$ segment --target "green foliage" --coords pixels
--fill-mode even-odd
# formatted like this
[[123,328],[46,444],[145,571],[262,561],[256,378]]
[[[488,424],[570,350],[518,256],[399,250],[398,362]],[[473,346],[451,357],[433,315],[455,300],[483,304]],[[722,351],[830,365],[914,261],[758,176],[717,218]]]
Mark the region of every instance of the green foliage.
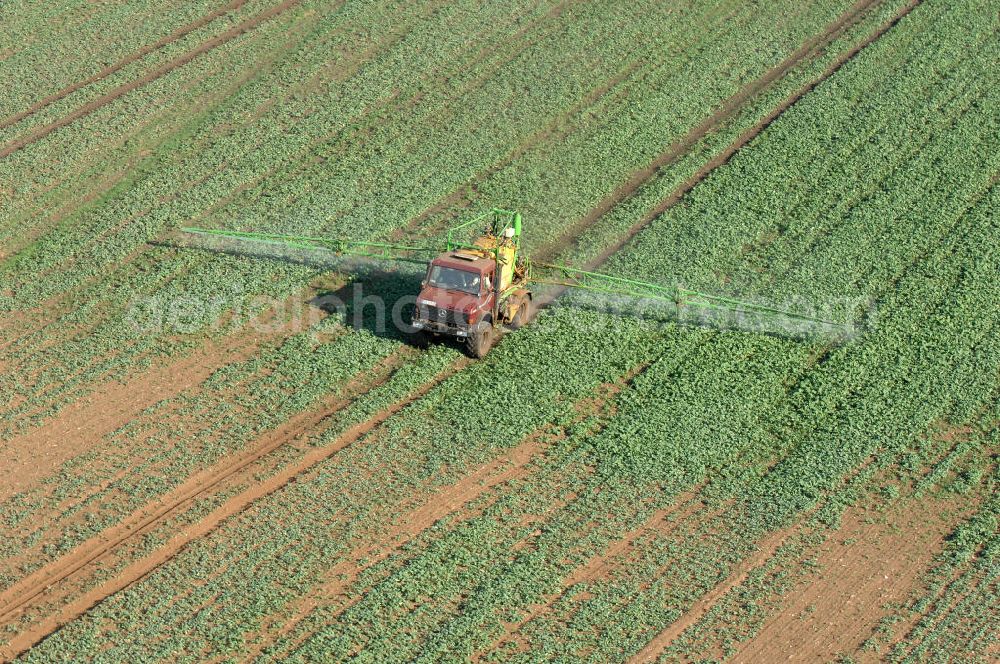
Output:
[[[25,656],[27,662],[66,659],[85,651],[110,662],[240,658],[259,645],[265,660],[462,660],[479,653],[493,659],[614,661],[635,653],[786,528],[828,528],[893,465],[913,476],[931,460],[929,433],[938,422],[973,423],[979,434],[943,453],[924,480],[991,496],[951,537],[926,595],[911,608],[926,615],[890,655],[900,661],[975,650],[990,643],[997,570],[996,471],[983,461],[983,448],[996,442],[1000,239],[996,83],[986,74],[1000,55],[988,2],[926,3],[807,96],[610,260],[607,271],[857,318],[864,334],[845,345],[646,321],[559,305],[344,449],[226,522],[141,580],[72,621]],[[31,145],[0,167],[0,176],[31,172],[20,201],[0,221],[0,242],[22,227],[34,236],[0,264],[0,309],[11,312],[72,297],[73,304],[4,342],[3,435],[27,430],[104,382],[204,343],[215,315],[190,320],[194,335],[140,334],[130,325],[128,302],[137,297],[218,296],[223,315],[263,294],[287,298],[325,266],[146,245],[182,223],[380,238],[412,225],[429,234],[464,207],[498,202],[525,210],[540,251],[731,96],[836,17],[845,3],[578,3],[547,15],[552,5],[524,1],[485,9],[481,3],[309,3],[148,88],[191,106],[155,137],[138,173],[72,218],[26,228],[31,191],[75,209],[74,188],[92,181],[98,144],[80,138],[104,126],[113,139],[131,136],[136,99],[125,99]],[[305,440],[281,449],[274,466],[293,462],[417,391],[458,360],[451,347],[409,350],[394,336],[350,329],[332,317],[306,331],[269,341],[250,359],[226,363],[205,382],[156,404],[34,487],[1,503],[0,579],[5,585],[49,561],[338,393],[351,397]],[[674,642],[664,656],[688,660],[733,651],[766,617],[761,601],[790,579],[777,563],[757,569]],[[672,167],[664,168],[586,234],[573,258],[584,260],[653,208],[715,148],[744,129],[808,72],[797,71]],[[626,538],[635,539],[594,576],[567,588],[567,578]],[[791,561],[811,543],[805,534],[780,546],[777,561]],[[507,479],[488,488],[467,478],[492,464]],[[528,446],[535,454],[510,470],[503,460]],[[136,547],[141,556],[170,534],[164,528]],[[65,178],[31,168],[49,158]],[[383,362],[401,360],[383,381],[374,378]],[[287,632],[268,631],[302,610]],[[179,519],[195,520],[210,506],[203,503]],[[400,280],[365,284],[407,291]],[[672,506],[681,514],[649,521]],[[586,101],[598,82],[608,89]]]

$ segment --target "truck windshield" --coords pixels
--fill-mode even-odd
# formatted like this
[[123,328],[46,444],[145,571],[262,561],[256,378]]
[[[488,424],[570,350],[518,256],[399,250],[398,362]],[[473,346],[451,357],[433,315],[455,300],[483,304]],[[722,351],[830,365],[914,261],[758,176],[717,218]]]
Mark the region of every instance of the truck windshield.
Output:
[[428,281],[431,286],[448,290],[456,290],[475,295],[480,294],[480,285],[481,279],[479,273],[436,265],[432,265]]

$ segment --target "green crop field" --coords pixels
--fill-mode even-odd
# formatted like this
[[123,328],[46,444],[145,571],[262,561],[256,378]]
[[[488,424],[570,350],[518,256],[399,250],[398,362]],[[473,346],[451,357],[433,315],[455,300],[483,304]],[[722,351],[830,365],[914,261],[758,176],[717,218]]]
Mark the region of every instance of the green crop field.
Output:
[[[579,1],[173,0],[28,0],[0,4],[0,397],[0,660],[34,662],[607,661],[996,661],[1000,656],[1000,79],[1000,13],[988,0]],[[185,227],[438,247],[449,229],[496,206],[523,215],[523,252],[533,260],[726,299],[723,309],[559,286],[538,286],[539,308],[530,326],[504,332],[486,357],[474,360],[458,342],[426,340],[393,324],[380,301],[409,321],[425,266],[271,244],[226,242],[183,233]]]

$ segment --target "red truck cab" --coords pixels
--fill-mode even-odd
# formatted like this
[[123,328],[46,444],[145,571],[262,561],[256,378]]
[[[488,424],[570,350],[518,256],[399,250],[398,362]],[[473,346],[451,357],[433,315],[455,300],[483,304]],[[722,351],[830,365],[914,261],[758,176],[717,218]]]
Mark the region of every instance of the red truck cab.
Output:
[[474,329],[484,323],[491,323],[493,306],[496,295],[493,282],[496,262],[492,259],[461,252],[454,252],[437,257],[430,264],[417,301],[412,327],[429,332],[467,338]]

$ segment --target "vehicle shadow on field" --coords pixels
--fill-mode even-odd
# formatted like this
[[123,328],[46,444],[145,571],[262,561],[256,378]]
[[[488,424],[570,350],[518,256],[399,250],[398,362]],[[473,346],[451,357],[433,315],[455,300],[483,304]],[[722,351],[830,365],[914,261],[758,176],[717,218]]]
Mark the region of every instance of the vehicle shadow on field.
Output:
[[[337,257],[323,251],[289,250],[274,246],[262,247],[234,246],[238,243],[214,241],[207,245],[192,245],[183,241],[151,241],[149,245],[163,248],[206,251],[210,253],[303,266],[317,272],[308,284],[314,293],[305,303],[326,315],[339,318],[346,327],[366,331],[376,337],[389,339],[418,348],[428,347],[428,339],[410,326],[425,270],[422,264],[349,256]],[[444,337],[435,342],[461,349],[462,345]]]

